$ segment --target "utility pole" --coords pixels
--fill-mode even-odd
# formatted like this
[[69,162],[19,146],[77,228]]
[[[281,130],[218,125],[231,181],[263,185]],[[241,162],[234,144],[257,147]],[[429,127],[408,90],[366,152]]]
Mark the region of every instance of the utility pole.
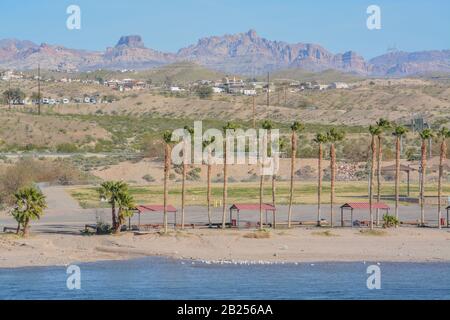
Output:
[[41,95],[40,78],[40,64],[38,64],[38,115],[42,114],[41,113]]
[[271,106],[270,105],[270,74],[268,71],[267,76],[267,107]]
[[253,129],[256,129],[256,110],[255,99],[255,95],[253,95],[252,98],[252,102],[253,118]]
[[8,97],[9,110],[11,110],[11,100],[12,96],[11,92],[12,94],[11,89],[11,76],[9,79],[9,86],[8,93],[7,97]]
[[287,106],[287,89],[285,85],[284,90],[284,105]]

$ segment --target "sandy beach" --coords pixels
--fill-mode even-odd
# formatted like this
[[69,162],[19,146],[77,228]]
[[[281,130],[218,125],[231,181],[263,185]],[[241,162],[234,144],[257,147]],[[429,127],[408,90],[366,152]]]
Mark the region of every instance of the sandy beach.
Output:
[[107,236],[90,236],[55,234],[34,234],[27,238],[19,238],[13,235],[0,234],[0,268],[10,268],[36,266],[64,265],[105,260],[119,260],[150,256],[163,256],[179,259],[189,259],[211,261],[229,260],[240,261],[295,262],[337,262],[364,261],[379,262],[383,261],[402,262],[450,262],[450,231],[431,229],[403,228],[387,230],[380,230],[374,235],[367,230],[351,229],[337,229],[299,228],[290,230],[273,230],[266,233],[248,230],[229,230],[225,231],[202,229],[173,232],[168,235],[161,235],[157,233],[138,235],[131,233]]

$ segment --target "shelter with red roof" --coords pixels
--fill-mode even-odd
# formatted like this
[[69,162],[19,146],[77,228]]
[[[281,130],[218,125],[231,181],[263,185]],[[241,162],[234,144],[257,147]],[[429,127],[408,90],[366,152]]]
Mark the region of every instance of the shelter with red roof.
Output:
[[[354,223],[353,218],[354,214],[354,210],[370,210],[370,203],[347,203],[341,206],[341,226],[344,227],[344,212],[345,210],[349,210],[351,214],[351,226],[353,227]],[[379,202],[381,203],[373,203],[372,205],[372,209],[374,209],[385,210],[387,214],[389,213],[391,208],[387,205],[387,204]]]
[[[163,213],[164,211],[164,205],[140,205],[136,207],[137,212],[138,210],[139,220],[139,227],[140,229],[141,221],[141,214],[154,213]],[[176,228],[177,222],[177,209],[173,206],[168,204],[166,208],[168,213],[170,213],[174,214],[174,225]]]
[[[276,227],[276,207],[270,204],[233,204],[230,208],[230,226],[235,228],[239,228],[241,224],[241,211],[256,211],[263,210],[265,213],[265,224],[268,225],[268,212],[272,212],[273,216],[272,226]],[[237,212],[237,219],[233,219],[233,212]]]

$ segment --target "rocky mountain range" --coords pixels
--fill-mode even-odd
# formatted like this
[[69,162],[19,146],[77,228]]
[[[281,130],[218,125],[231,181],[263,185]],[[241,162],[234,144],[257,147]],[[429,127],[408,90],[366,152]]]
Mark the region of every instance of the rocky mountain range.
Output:
[[56,45],[43,44],[39,45],[32,42],[12,39],[0,40],[0,68],[24,70],[37,68],[38,63],[45,69],[73,70],[118,69],[147,69],[182,61],[191,61],[211,69],[229,73],[252,75],[256,75],[279,70],[295,68],[311,71],[321,71],[330,69],[364,75],[387,76],[405,76],[436,72],[450,72],[450,50],[438,51],[427,51],[410,53],[404,52],[392,52],[367,61],[363,57],[352,51],[334,54],[319,45],[302,43],[290,44],[285,42],[268,40],[259,36],[253,29],[245,33],[202,38],[195,44],[180,50],[176,53],[167,53],[147,48],[144,44],[141,37],[137,35],[121,37],[116,46],[107,49],[103,52],[99,52],[71,49]]

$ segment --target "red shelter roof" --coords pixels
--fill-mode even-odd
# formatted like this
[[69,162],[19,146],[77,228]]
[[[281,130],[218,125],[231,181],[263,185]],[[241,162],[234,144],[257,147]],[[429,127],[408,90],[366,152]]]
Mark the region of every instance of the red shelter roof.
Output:
[[[229,208],[233,210],[246,211],[259,211],[260,209],[260,205],[258,204],[234,204]],[[262,208],[263,210],[272,211],[276,211],[276,209],[273,205],[269,204],[262,204]]]
[[[141,213],[150,212],[163,212],[164,210],[164,205],[140,205],[135,208]],[[177,210],[174,206],[170,205],[167,205],[167,212],[175,213]]]
[[[370,203],[347,203],[342,206],[341,207],[341,208],[358,209],[370,209]],[[372,206],[373,209],[382,209],[389,210],[390,208],[387,204],[383,203],[373,203]]]

